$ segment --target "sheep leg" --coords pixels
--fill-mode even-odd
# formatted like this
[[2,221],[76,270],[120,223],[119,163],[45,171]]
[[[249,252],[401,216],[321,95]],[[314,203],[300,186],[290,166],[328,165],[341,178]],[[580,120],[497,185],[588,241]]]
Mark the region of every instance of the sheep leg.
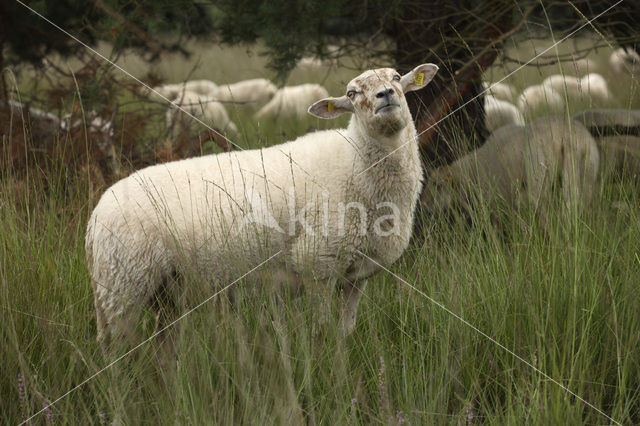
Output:
[[535,213],[539,218],[542,229],[547,230],[549,225],[548,219],[549,197],[549,192],[551,189],[551,184],[549,178],[549,171],[542,167],[538,170],[530,171],[527,175],[527,195],[529,202]]
[[155,347],[157,348],[156,355],[156,361],[158,366],[158,370],[162,372],[167,390],[174,389],[176,373],[177,349],[178,338],[180,331],[178,328],[180,324],[171,324],[173,316],[167,310],[161,309],[156,314],[156,326]]
[[579,165],[572,156],[567,159],[563,165],[561,180],[563,200],[566,212],[571,212],[571,208],[577,206],[581,193],[579,172],[576,170]]
[[588,203],[591,201],[596,181],[599,162],[599,157],[597,152],[586,151],[574,156],[574,161],[567,161],[564,166],[562,178],[563,195],[568,211],[570,207],[579,207],[580,203]]
[[111,309],[105,307],[96,299],[95,305],[97,313],[97,339],[106,358],[111,357],[115,350],[119,347],[133,344],[135,341],[136,332],[135,328],[136,320],[139,317],[140,311],[135,304],[131,304],[122,308],[119,312],[115,312]]
[[104,353],[106,348],[110,346],[110,341],[109,330],[107,326],[106,316],[104,310],[99,302],[97,297],[95,297],[94,304],[96,311],[96,320],[97,336],[97,340]]
[[[130,285],[132,281],[118,277],[109,277],[105,279],[101,279],[100,282],[112,282],[113,284],[109,286],[97,284],[96,280],[92,280],[94,285],[97,326],[97,339],[105,355],[109,357],[120,347],[126,347],[137,343],[138,336],[136,325],[144,308],[148,305],[154,289],[160,287],[161,281],[152,277],[139,282],[135,285]],[[129,278],[129,274],[124,274]]]
[[182,309],[180,309],[181,303],[178,297],[180,288],[181,279],[178,273],[174,272],[171,276],[165,279],[154,295],[153,304],[156,312],[155,333],[157,334],[156,339],[156,343],[159,349],[158,352],[159,364],[163,370],[168,371],[175,362],[177,356],[176,351],[176,345],[177,341],[176,336],[179,331],[174,329],[179,326],[171,322]]
[[345,335],[349,335],[354,329],[356,324],[357,312],[360,299],[366,287],[368,282],[365,278],[354,283],[349,282],[345,280],[342,287],[342,302],[340,323],[342,331]]

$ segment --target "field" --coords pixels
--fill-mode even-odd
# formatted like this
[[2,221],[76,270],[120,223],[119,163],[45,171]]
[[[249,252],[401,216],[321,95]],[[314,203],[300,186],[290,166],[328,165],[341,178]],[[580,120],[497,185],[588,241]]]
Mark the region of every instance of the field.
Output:
[[[530,210],[509,211],[500,227],[492,223],[487,206],[481,208],[472,226],[442,217],[422,217],[424,230],[392,269],[375,274],[362,298],[356,330],[345,339],[338,330],[336,293],[320,308],[307,293],[297,298],[269,293],[245,295],[237,309],[231,309],[224,293],[196,309],[176,323],[178,360],[174,375],[157,370],[157,343],[143,340],[152,334],[154,319],[150,313],[142,319],[139,348],[109,365],[96,342],[95,313],[83,246],[86,221],[97,199],[86,179],[76,179],[71,187],[65,168],[46,162],[19,176],[5,166],[0,173],[0,422],[13,425],[31,418],[29,424],[403,424],[640,424],[640,250],[640,184],[634,171],[619,175],[602,173],[594,192],[594,204],[587,210],[564,212],[558,202],[548,207],[549,223],[543,228]],[[240,49],[201,46],[190,62],[166,57],[155,71],[171,82],[184,77],[209,78],[220,83],[266,75],[263,58]],[[241,130],[236,142],[245,148],[278,143],[315,128],[345,124],[311,120],[295,123],[255,123],[250,116],[231,108],[231,116]],[[312,71],[296,70],[287,83],[321,82],[336,96],[357,70],[323,68]],[[637,80],[611,83],[619,108],[640,108]],[[560,70],[558,65],[517,71],[510,82],[520,89]],[[196,279],[186,279],[195,306],[216,292]],[[270,273],[267,267],[236,283],[242,294]],[[602,47],[590,56],[605,78],[610,47]],[[119,62],[138,76],[144,75],[146,65],[130,56]],[[495,66],[485,78],[494,82],[517,67]],[[21,90],[30,87],[21,75]],[[569,41],[559,49],[574,48]]]

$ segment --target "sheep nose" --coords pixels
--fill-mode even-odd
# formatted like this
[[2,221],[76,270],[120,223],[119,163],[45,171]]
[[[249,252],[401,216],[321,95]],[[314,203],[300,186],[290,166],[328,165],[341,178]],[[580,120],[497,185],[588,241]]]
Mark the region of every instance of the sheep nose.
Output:
[[391,88],[389,88],[379,92],[376,94],[376,98],[383,98],[383,97],[392,95],[394,92],[395,91]]

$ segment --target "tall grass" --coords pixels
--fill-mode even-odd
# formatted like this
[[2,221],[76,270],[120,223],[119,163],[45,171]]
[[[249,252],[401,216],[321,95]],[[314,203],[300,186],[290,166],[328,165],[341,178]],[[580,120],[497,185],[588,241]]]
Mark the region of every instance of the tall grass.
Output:
[[[486,212],[493,206],[481,206],[472,226],[443,217],[423,217],[424,229],[390,273],[382,272],[373,277],[362,299],[356,330],[348,338],[341,338],[337,312],[338,294],[331,295],[321,307],[308,293],[296,298],[249,290],[270,277],[267,267],[238,282],[239,302],[234,310],[222,295],[176,323],[177,361],[173,376],[157,369],[158,343],[153,339],[109,368],[96,342],[95,310],[83,250],[84,228],[95,199],[85,176],[72,176],[54,164],[41,164],[20,175],[3,166],[0,183],[0,422],[18,424],[41,410],[31,424],[179,423],[184,424],[380,423],[447,424],[604,424],[612,421],[575,397],[574,393],[621,423],[640,423],[640,299],[637,292],[640,279],[640,224],[639,185],[635,175],[602,176],[595,191],[595,203],[586,211],[565,215],[558,203],[549,206],[548,223],[543,227],[530,210],[509,211],[497,227]],[[533,369],[461,321],[461,317],[537,368]],[[197,289],[203,301],[216,290],[188,277],[185,285]],[[146,314],[140,328],[140,342],[153,332],[153,316]],[[393,276],[399,276],[456,314],[452,315]],[[269,135],[268,145],[279,138],[277,123],[269,128],[255,128]],[[77,389],[49,407],[50,403],[81,384]],[[549,381],[541,371],[563,385]]]
[[[293,298],[248,294],[233,311],[223,297],[200,308],[178,323],[178,358],[175,381],[158,372],[154,359],[157,346],[152,340],[40,414],[35,423],[97,423],[117,420],[124,423],[337,423],[397,423],[404,419],[413,423],[455,423],[468,421],[515,424],[608,423],[606,418],[388,273],[375,275],[363,298],[356,331],[344,341],[339,334],[334,294],[324,324],[317,321],[318,309],[309,297]],[[540,227],[535,216],[524,211],[497,227],[481,214],[472,226],[436,217],[424,218],[426,229],[392,271],[618,421],[631,424],[640,421],[640,352],[640,301],[637,290],[640,277],[638,186],[636,179],[602,178],[592,210],[569,218],[552,205],[547,228]],[[0,398],[2,423],[20,422],[107,365],[95,341],[95,317],[82,243],[89,206],[86,184],[70,185],[49,178],[46,185],[39,174],[19,178],[3,175],[0,192],[1,359]],[[262,270],[238,283],[241,294],[269,271]],[[153,322],[148,318],[140,339],[150,334]],[[56,176],[57,170],[45,165],[49,176]],[[204,288],[202,300],[215,290]]]

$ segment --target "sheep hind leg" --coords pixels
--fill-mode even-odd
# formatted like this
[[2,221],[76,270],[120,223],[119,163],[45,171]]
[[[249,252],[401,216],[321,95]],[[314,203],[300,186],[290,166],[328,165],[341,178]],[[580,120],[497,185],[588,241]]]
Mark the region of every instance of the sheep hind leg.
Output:
[[176,317],[181,310],[182,303],[179,297],[179,290],[182,280],[178,273],[174,272],[164,279],[161,286],[155,292],[152,299],[152,307],[155,312],[155,328],[153,336],[154,344],[157,348],[156,353],[156,358],[160,371],[164,373],[165,381],[171,381],[175,376],[175,370],[177,358],[177,348],[179,332],[179,325],[176,321]]
[[158,286],[157,280],[150,280],[142,284],[134,286],[127,285],[130,281],[109,277],[113,279],[105,279],[100,282],[112,282],[112,286],[94,285],[97,328],[97,339],[106,358],[112,358],[118,351],[131,348],[141,340],[137,330],[137,326],[144,308],[148,306],[150,291]]
[[554,176],[554,171],[543,168],[537,169],[532,167],[527,173],[526,190],[528,203],[533,210],[534,216],[536,217],[541,230],[546,234],[549,230],[550,223],[549,219],[550,197],[553,185],[550,176]]
[[570,213],[574,209],[581,209],[586,205],[590,204],[594,192],[596,187],[596,182],[600,159],[598,151],[596,147],[592,146],[565,156],[562,173],[562,185],[563,197],[566,208]]
[[108,327],[104,310],[102,306],[99,302],[96,296],[94,304],[96,312],[97,341],[102,350],[104,355],[108,354],[107,353],[107,348],[109,348],[111,344],[110,332]]
[[135,338],[137,334],[135,328],[136,321],[139,317],[140,311],[137,307],[129,307],[132,309],[123,309],[118,313],[114,313],[109,309],[102,306],[96,303],[98,334],[97,339],[100,345],[105,358],[112,358],[117,351],[122,348],[127,348],[136,343]]
[[355,328],[359,303],[363,292],[365,291],[368,282],[365,278],[354,283],[345,281],[342,288],[342,301],[340,321],[341,330],[345,336],[351,334]]

